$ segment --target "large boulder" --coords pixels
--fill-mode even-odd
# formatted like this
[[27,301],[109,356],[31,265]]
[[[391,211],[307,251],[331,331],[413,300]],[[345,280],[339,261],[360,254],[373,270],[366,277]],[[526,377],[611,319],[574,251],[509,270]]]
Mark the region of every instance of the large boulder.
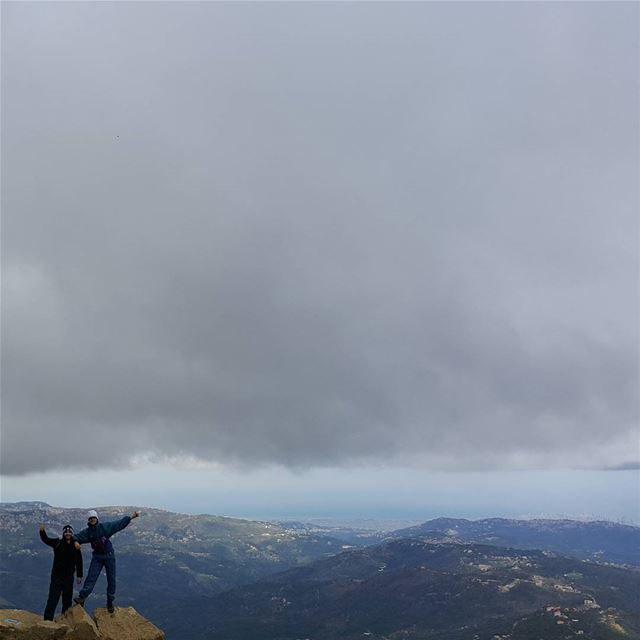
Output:
[[16,609],[0,609],[0,640],[57,640],[66,637],[71,640],[67,634],[71,628],[65,624],[49,621],[43,621],[42,616],[30,612]]
[[116,607],[114,613],[109,613],[106,609],[102,608],[96,609],[94,616],[101,640],[164,640],[164,633],[158,628],[139,614],[131,607],[124,608]]
[[72,629],[64,640],[99,640],[99,633],[95,623],[82,606],[76,605],[67,610],[64,614],[57,617],[56,622],[66,625]]

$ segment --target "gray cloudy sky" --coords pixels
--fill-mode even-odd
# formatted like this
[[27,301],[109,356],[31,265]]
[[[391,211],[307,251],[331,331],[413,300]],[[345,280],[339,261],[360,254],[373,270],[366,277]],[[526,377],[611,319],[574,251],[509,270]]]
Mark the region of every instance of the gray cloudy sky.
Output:
[[2,374],[2,473],[8,476],[65,468],[125,465],[132,456],[302,468],[376,463],[405,464],[433,470],[582,467],[605,468],[638,462],[638,286],[639,8],[637,3],[312,3],[2,3]]

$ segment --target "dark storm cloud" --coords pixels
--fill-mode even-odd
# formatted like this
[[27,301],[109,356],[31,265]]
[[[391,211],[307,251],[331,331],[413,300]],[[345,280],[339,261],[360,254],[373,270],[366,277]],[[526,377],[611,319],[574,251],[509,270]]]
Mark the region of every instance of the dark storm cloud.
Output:
[[412,459],[434,468],[494,468],[535,465],[614,466],[636,461],[633,432],[638,422],[638,195],[635,184],[638,167],[638,6],[624,3],[422,4],[35,3],[3,5],[3,474],[16,474],[59,467],[125,464],[134,455],[187,456],[246,464],[325,465],[371,459]]

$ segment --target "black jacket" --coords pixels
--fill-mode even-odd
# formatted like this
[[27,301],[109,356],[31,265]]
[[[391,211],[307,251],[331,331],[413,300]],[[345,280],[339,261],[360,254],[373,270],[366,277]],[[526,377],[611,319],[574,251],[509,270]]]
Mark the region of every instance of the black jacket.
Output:
[[68,544],[61,538],[49,538],[46,534],[44,530],[40,530],[40,537],[43,542],[54,549],[54,560],[52,568],[52,574],[61,577],[70,577],[75,571],[78,578],[83,577],[83,564],[81,552],[75,549],[73,538]]

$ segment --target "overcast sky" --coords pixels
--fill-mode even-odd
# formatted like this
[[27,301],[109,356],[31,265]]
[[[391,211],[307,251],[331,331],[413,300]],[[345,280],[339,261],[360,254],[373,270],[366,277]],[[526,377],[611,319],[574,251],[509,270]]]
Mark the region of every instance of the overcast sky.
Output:
[[247,469],[278,467],[295,471],[377,465],[452,472],[574,468],[601,469],[638,465],[639,258],[639,106],[638,102],[639,10],[637,3],[2,3],[2,473],[7,476],[53,471],[127,467],[133,457],[175,466],[177,460]]

